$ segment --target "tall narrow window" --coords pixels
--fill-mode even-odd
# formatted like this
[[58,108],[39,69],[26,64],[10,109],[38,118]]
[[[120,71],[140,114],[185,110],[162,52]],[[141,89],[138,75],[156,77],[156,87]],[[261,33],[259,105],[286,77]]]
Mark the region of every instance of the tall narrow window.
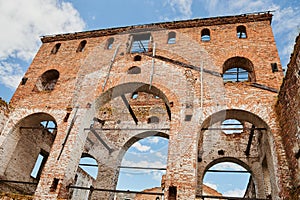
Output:
[[110,38],[107,40],[106,49],[112,49],[114,41],[114,38]]
[[54,44],[56,45],[52,48],[51,53],[52,54],[56,54],[58,51],[61,45],[61,43],[56,43],[58,44]]
[[77,52],[83,52],[87,42],[88,41],[84,40],[82,41],[81,41],[76,51]]
[[210,39],[210,30],[206,28],[202,30],[201,33],[201,41],[205,41],[203,42],[207,41],[210,41],[211,37]]
[[37,179],[39,179],[40,176],[43,168],[45,164],[48,157],[49,153],[43,150],[42,149],[38,156],[34,167],[31,173],[31,177]]
[[131,48],[130,52],[133,53],[139,53],[148,52],[149,50],[149,44],[151,36],[151,34],[150,33],[146,33],[144,34],[140,34],[132,35],[132,41]]
[[168,35],[168,42],[166,43],[171,44],[175,44],[176,42],[176,33],[172,31],[173,32],[169,32]]
[[237,27],[237,37],[241,39],[243,39],[247,38],[246,27],[242,25],[241,25]]

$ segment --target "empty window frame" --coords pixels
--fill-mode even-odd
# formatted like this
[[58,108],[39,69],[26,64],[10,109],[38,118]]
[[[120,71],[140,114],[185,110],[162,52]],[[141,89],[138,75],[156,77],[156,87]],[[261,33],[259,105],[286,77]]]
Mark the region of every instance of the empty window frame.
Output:
[[39,179],[40,176],[47,159],[49,155],[49,153],[43,150],[42,149],[38,156],[35,164],[33,169],[31,173],[31,177],[35,179]]
[[56,54],[61,46],[61,43],[56,43],[54,47],[52,48],[51,53],[52,54]]
[[49,70],[42,74],[41,79],[40,77],[42,88],[42,90],[46,91],[50,91],[54,89],[55,86],[59,77],[59,72],[57,70],[51,69],[53,70]]
[[133,53],[140,53],[147,52],[149,51],[149,47],[151,36],[151,34],[149,33],[145,33],[143,34],[138,34],[132,35],[132,40],[130,52]]
[[169,32],[168,35],[168,39],[167,43],[170,44],[175,44],[176,42],[176,33],[172,31],[173,32]]
[[47,130],[52,133],[55,131],[56,131],[57,127],[56,129],[56,123],[53,121],[41,121],[40,123],[43,127],[46,131]]
[[77,52],[83,52],[85,47],[87,43],[86,39],[85,41],[84,39],[83,41],[81,41],[76,51]]
[[83,170],[89,175],[95,179],[97,178],[98,170],[98,165],[97,160],[93,157],[89,155],[84,153],[81,158],[79,163],[79,167]]
[[129,68],[127,72],[129,74],[140,74],[141,72],[141,68],[136,66],[132,66],[134,67]]
[[233,119],[227,119],[222,122],[221,127],[222,131],[226,134],[233,134],[242,133],[243,131],[243,125],[239,120]]
[[247,38],[246,27],[242,25],[241,25],[237,27],[237,37],[241,39],[243,39]]
[[201,33],[201,41],[206,42],[206,41],[210,41],[211,37],[210,36],[210,30],[206,28],[202,30]]
[[112,49],[114,41],[114,37],[113,39],[112,37],[108,39],[106,45],[106,49],[110,50],[111,49]]
[[228,69],[223,75],[223,78],[224,82],[241,82],[248,81],[249,79],[248,71],[244,69],[240,68],[230,68],[232,69]]

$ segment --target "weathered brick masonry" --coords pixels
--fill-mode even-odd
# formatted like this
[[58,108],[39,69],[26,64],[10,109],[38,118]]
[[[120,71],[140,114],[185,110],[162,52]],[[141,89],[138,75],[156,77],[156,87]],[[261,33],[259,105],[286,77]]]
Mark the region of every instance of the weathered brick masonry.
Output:
[[[114,193],[71,189],[66,186],[73,185],[114,190],[118,180],[119,166],[126,151],[133,143],[143,138],[155,135],[169,139],[168,159],[164,188],[165,199],[194,199],[203,195],[203,178],[206,170],[215,164],[228,161],[241,165],[251,173],[253,179],[249,183],[247,197],[257,198],[290,199],[299,186],[299,139],[295,120],[299,118],[297,106],[298,101],[287,104],[293,96],[289,95],[291,86],[287,78],[279,96],[282,100],[277,105],[278,93],[283,77],[283,73],[270,24],[273,16],[269,13],[253,14],[140,25],[42,37],[43,43],[10,102],[12,108],[7,119],[0,117],[0,180],[14,180],[35,183],[33,184],[19,184],[1,181],[0,189],[4,192],[13,192],[31,195],[36,199],[113,199]],[[95,179],[86,174],[78,167],[81,157],[93,157],[98,163],[98,175]],[[227,134],[223,126],[228,119],[237,121],[242,127],[241,133]],[[296,70],[287,73],[287,76],[298,76],[299,64],[299,54],[295,53],[290,65]],[[39,155],[44,158],[39,172],[35,175],[30,174]]]
[[295,199],[300,198],[300,144],[299,125],[300,115],[299,111],[300,97],[300,83],[299,79],[300,73],[300,38],[298,35],[296,42],[293,53],[290,60],[284,81],[281,87],[278,99],[277,108],[280,125],[282,130],[281,135],[286,153],[290,171],[291,173],[291,177],[286,177],[293,180],[292,183],[291,192],[294,196]]

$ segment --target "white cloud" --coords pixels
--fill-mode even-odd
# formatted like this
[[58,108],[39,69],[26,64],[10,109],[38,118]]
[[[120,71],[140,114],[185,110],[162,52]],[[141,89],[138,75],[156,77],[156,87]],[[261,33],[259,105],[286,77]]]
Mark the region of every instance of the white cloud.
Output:
[[162,168],[166,167],[166,164],[163,163],[159,161],[149,162],[147,160],[137,161],[132,161],[124,159],[123,158],[122,165],[123,166],[140,167],[145,167],[158,168]]
[[4,83],[6,87],[13,89],[17,87],[22,77],[23,71],[20,65],[18,64],[16,64],[5,62],[0,61],[0,82]]
[[242,171],[246,171],[243,167],[237,164],[229,162],[222,162],[224,163],[219,163],[213,166],[211,169],[216,170],[231,170]]
[[133,144],[132,147],[133,147],[139,151],[144,152],[148,151],[152,148],[151,147],[146,145],[143,145],[139,142],[137,142]]
[[238,197],[243,197],[245,193],[245,190],[239,189],[233,189],[235,190],[230,190],[223,193],[223,196]]
[[152,143],[157,144],[159,141],[159,137],[150,137],[147,139],[149,143]]
[[168,0],[168,4],[171,6],[172,10],[176,12],[177,11],[178,11],[182,14],[182,18],[190,18],[192,16],[192,12],[191,7],[192,9],[192,4],[193,0]]
[[[38,49],[41,43],[39,38],[41,35],[57,33],[80,31],[85,27],[85,24],[79,15],[78,11],[69,2],[53,0],[26,0],[28,1],[18,0],[10,1],[4,0],[0,0],[0,11],[1,15],[0,20],[0,26],[2,27],[0,41],[0,61],[10,62],[14,59],[18,59],[29,63]],[[16,87],[20,81],[19,77],[21,77],[26,69],[20,70],[20,66],[11,71],[3,68],[9,66],[14,66],[14,64],[4,64],[2,63],[0,67],[1,73],[4,73],[4,76],[8,76],[10,78],[1,78],[1,82],[7,86]],[[14,80],[11,77],[19,78]]]

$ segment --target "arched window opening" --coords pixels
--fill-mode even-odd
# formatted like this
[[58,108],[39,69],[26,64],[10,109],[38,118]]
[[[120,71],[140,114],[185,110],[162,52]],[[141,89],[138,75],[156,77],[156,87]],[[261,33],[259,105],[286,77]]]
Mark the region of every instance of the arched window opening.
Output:
[[241,25],[237,27],[237,37],[241,39],[243,39],[247,38],[246,27],[242,25]]
[[142,57],[140,55],[136,55],[135,57],[134,55],[134,61],[141,61]]
[[79,167],[89,175],[95,179],[97,178],[98,170],[98,165],[96,159],[92,158],[94,157],[88,156],[83,155],[80,160],[79,165]]
[[61,43],[56,43],[54,47],[52,48],[51,53],[52,54],[56,54],[58,51],[61,45]]
[[210,30],[206,28],[202,30],[201,33],[201,41],[207,42],[205,41],[210,41],[211,37],[210,39]]
[[136,92],[132,93],[131,98],[132,99],[137,99],[139,95],[137,94],[139,93]]
[[[56,127],[56,123],[53,117],[45,113],[35,113],[24,118],[17,122],[8,137],[8,142],[2,147],[11,149],[9,153],[3,152],[0,154],[0,158],[2,166],[6,166],[3,172],[3,180],[9,180],[38,183],[41,175],[47,162],[47,159],[56,135],[55,132],[45,131],[45,127]],[[35,192],[37,185],[20,184],[0,183],[1,190],[9,192],[16,191],[21,194],[32,194]],[[44,123],[49,122],[47,126]]]
[[81,41],[76,51],[77,52],[83,52],[85,47],[87,43],[86,39],[85,41],[84,39],[83,41]]
[[152,116],[148,118],[147,123],[150,124],[158,124],[159,122],[159,118],[155,116]]
[[249,59],[242,57],[234,57],[225,61],[224,65],[223,66],[223,78],[224,82],[244,82],[246,81],[255,82],[255,77],[254,68],[252,63]]
[[[248,184],[251,183],[251,173],[241,166],[235,163],[231,162],[223,162],[216,164],[209,168],[205,173],[203,180],[203,188],[202,195],[209,196],[216,196],[237,197],[243,197],[247,192]],[[219,195],[212,195],[217,194]]]
[[247,81],[249,80],[248,71],[244,69],[240,68],[232,68],[228,70],[223,74],[223,78],[224,82],[242,82]]
[[111,49],[112,49],[114,41],[114,38],[110,38],[107,40],[106,49],[110,50]]
[[231,134],[242,133],[243,131],[243,124],[239,121],[235,119],[227,119],[222,122],[221,127],[222,131],[226,134]]
[[59,77],[59,73],[58,71],[53,69],[54,70],[49,70],[42,74],[42,75],[40,79],[41,86],[40,91],[42,90],[46,91],[50,91],[53,90],[56,84]]
[[[168,152],[168,139],[160,136],[150,136],[145,138],[144,138],[137,141],[130,146],[126,152],[121,163],[118,181],[117,188],[119,190],[144,191],[152,192],[163,193],[161,187],[162,177],[166,171],[167,158]],[[139,195],[139,199],[143,199],[148,197],[143,195]],[[149,199],[158,197],[153,195]],[[160,195],[159,197],[161,200],[162,198]]]
[[43,130],[46,130],[51,133],[55,133],[53,132],[56,131],[57,127],[56,129],[56,125],[54,121],[42,121],[40,122],[41,126],[45,129]]
[[169,32],[168,35],[168,42],[166,43],[171,44],[175,44],[176,42],[176,33],[172,31],[173,32]]
[[141,68],[136,66],[132,66],[134,67],[129,68],[127,72],[129,74],[140,74],[141,72]]

